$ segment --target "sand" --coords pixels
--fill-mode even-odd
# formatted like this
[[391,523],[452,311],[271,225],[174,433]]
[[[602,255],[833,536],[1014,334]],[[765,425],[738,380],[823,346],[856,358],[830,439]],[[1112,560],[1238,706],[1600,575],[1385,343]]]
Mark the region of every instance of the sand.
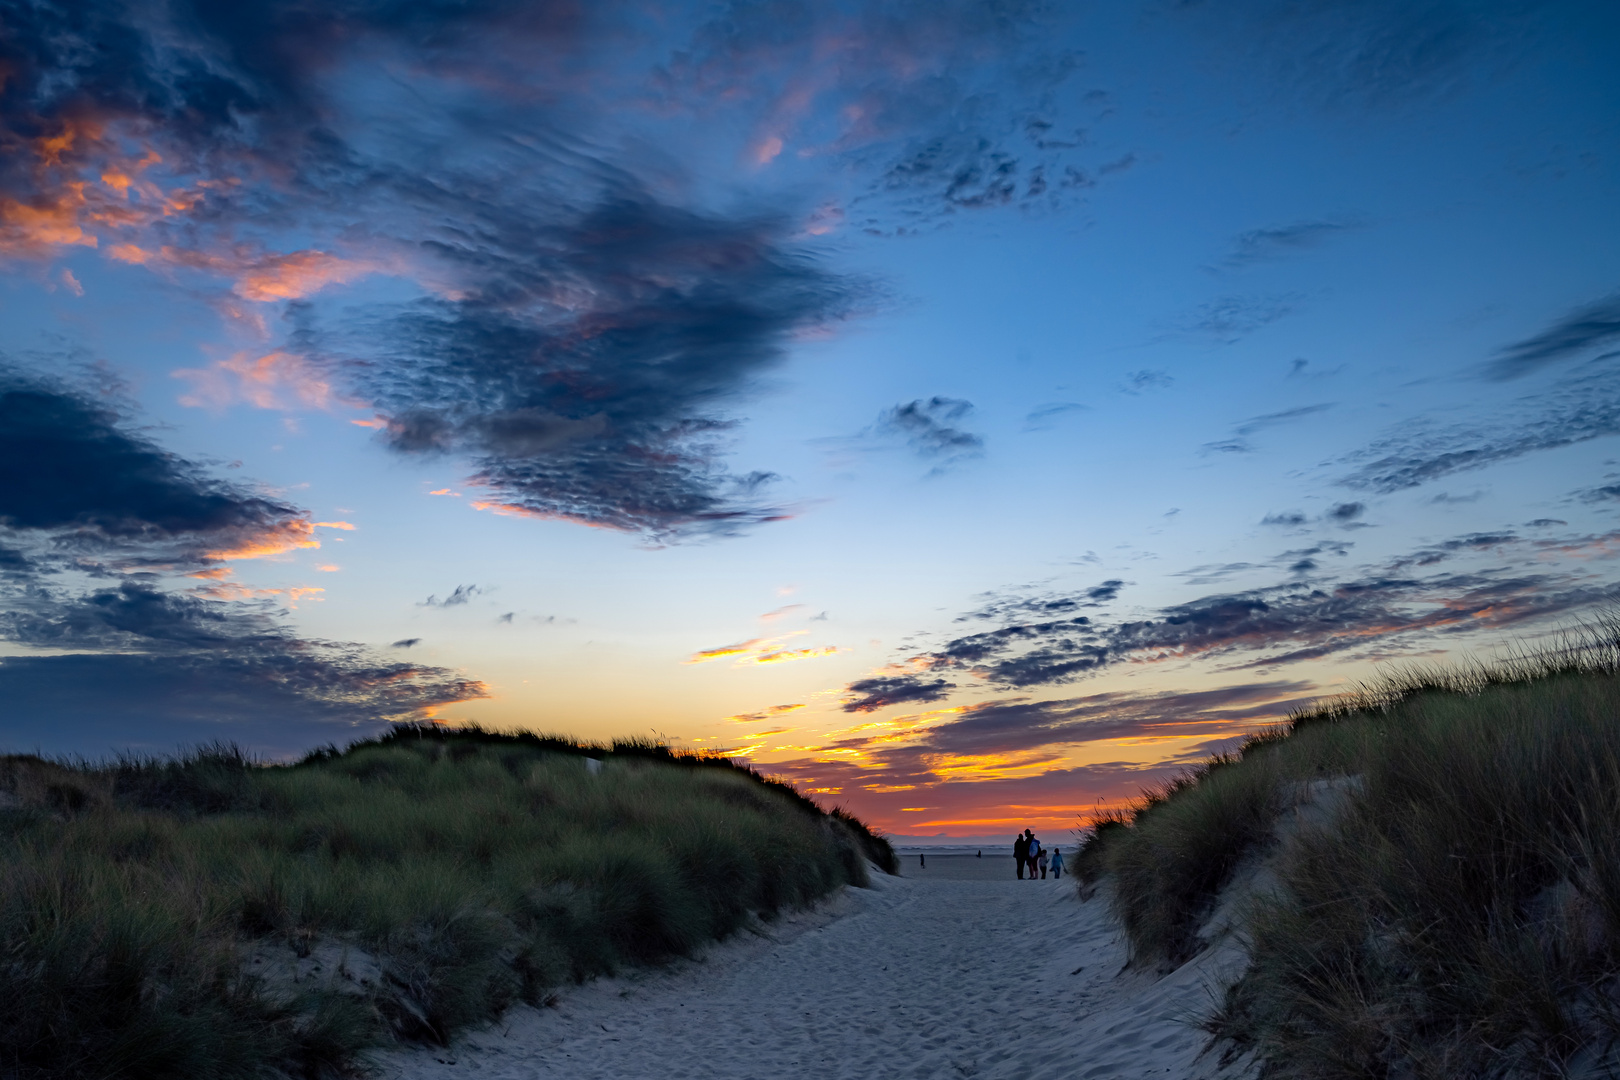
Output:
[[1214,1053],[1202,1053],[1207,1038],[1187,1021],[1210,1006],[1209,986],[1234,973],[1242,954],[1227,941],[1172,974],[1125,969],[1127,950],[1102,894],[1082,904],[1071,880],[1017,881],[1008,857],[934,856],[922,870],[912,854],[898,879],[875,873],[872,889],[845,889],[815,910],[785,917],[673,965],[565,989],[553,1008],[511,1010],[500,1024],[462,1038],[450,1048],[392,1050],[375,1056],[379,1076],[396,1080],[559,1078],[769,1080],[904,1077],[1064,1078],[1068,1080],[1150,1077],[1209,1078],[1243,1075],[1237,1067],[1221,1071]]

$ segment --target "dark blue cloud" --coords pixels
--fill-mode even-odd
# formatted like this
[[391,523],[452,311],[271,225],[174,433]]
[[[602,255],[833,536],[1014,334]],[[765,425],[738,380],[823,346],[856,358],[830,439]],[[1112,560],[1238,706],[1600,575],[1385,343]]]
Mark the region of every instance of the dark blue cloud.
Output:
[[375,734],[387,720],[420,717],[429,707],[480,696],[477,684],[458,681],[439,669],[376,663],[340,652],[333,654],[156,655],[104,653],[0,657],[0,695],[8,702],[8,719],[0,744],[5,750],[100,757],[120,750],[159,753],[214,740],[233,741],[252,751],[278,757],[294,756],[316,745]]
[[[1375,650],[1396,639],[1505,629],[1620,598],[1620,586],[1595,585],[1578,575],[1500,570],[1411,576],[1410,571],[1472,553],[1494,552],[1525,543],[1512,533],[1477,533],[1457,537],[1333,582],[1298,581],[1237,592],[1213,594],[1159,609],[1145,618],[1120,621],[1088,616],[1028,619],[1037,609],[1030,605],[1001,605],[968,614],[1024,614],[1026,619],[989,631],[959,636],[912,658],[941,695],[952,672],[968,673],[996,687],[1023,688],[1070,683],[1121,662],[1218,658],[1238,668],[1264,668],[1337,653]],[[1352,546],[1342,541],[1323,541],[1310,548],[1281,553],[1271,564],[1294,575],[1320,576],[1322,555],[1345,556]],[[1575,537],[1533,541],[1532,550],[1607,550],[1611,537]],[[908,687],[926,676],[898,677]],[[886,703],[879,697],[864,707],[879,708]],[[1258,568],[1241,563],[1227,572]]]
[[1404,424],[1402,428],[1340,461],[1354,467],[1336,482],[1348,488],[1383,494],[1411,488],[1457,473],[1471,471],[1535,453],[1620,434],[1620,382],[1614,365],[1620,354],[1595,357],[1560,378],[1547,389],[1520,399],[1510,408],[1478,421],[1439,426],[1420,422]]
[[1582,501],[1596,503],[1616,500],[1620,500],[1620,484],[1610,484],[1584,489],[1576,493],[1576,497]]
[[444,608],[465,605],[475,596],[486,590],[476,585],[459,585],[441,601],[436,595],[431,595],[418,606]]
[[1042,596],[1006,595],[991,593],[983,594],[987,602],[983,606],[958,617],[955,621],[1032,618],[1051,618],[1072,614],[1084,609],[1100,607],[1115,600],[1126,583],[1119,579],[1109,579],[1093,587],[1070,593],[1050,594]]
[[848,712],[871,712],[894,704],[925,703],[943,699],[954,686],[948,681],[926,675],[911,675],[870,677],[852,682],[845,690],[850,696],[841,707]]
[[1576,309],[1538,333],[1503,349],[1486,368],[1487,377],[1500,381],[1518,378],[1550,365],[1580,358],[1594,351],[1620,342],[1620,293],[1588,304]]
[[[425,715],[427,709],[487,695],[483,685],[446,669],[382,661],[365,646],[300,637],[269,601],[223,600],[201,588],[174,592],[163,577],[205,565],[217,573],[220,553],[237,546],[303,540],[311,529],[305,511],[208,477],[204,469],[134,430],[126,410],[66,383],[9,371],[0,374],[0,536],[0,640],[28,651],[0,659],[0,691],[14,710],[6,735],[14,748],[97,754],[119,747],[156,750],[220,737],[281,754],[385,721]],[[87,589],[84,582],[121,574],[117,586]]]
[[62,382],[0,368],[0,530],[60,549],[65,545],[90,554],[119,550],[131,555],[144,552],[165,558],[201,559],[208,551],[241,546],[267,533],[307,527],[307,515],[295,507],[207,476],[202,467],[166,450],[131,428],[117,404]]
[[884,411],[878,418],[877,431],[904,439],[913,450],[924,457],[940,459],[945,463],[980,455],[984,448],[984,438],[958,425],[973,411],[973,403],[960,399],[937,396],[896,405]]
[[1403,109],[1445,96],[1464,81],[1494,72],[1533,34],[1524,17],[1537,6],[1512,0],[1446,1],[1416,4],[1393,0],[1327,0],[1306,4],[1277,0],[1260,0],[1237,9],[1193,0],[1175,5],[1175,12],[1193,28],[1201,41],[1231,47],[1223,58],[1242,64],[1241,76],[1262,75],[1281,97],[1334,112],[1348,109],[1375,112]]
[[1293,294],[1279,295],[1238,295],[1222,297],[1201,305],[1178,322],[1177,330],[1206,337],[1217,344],[1232,344],[1284,318],[1299,308],[1303,298]]
[[[1056,162],[1074,149],[1065,122],[1026,109],[1074,69],[1041,29],[1055,13],[1025,0],[893,0],[857,5],[746,2],[670,9],[654,29],[633,6],[568,2],[344,0],[314,6],[281,0],[237,7],[183,0],[173,5],[27,4],[0,25],[0,193],[36,212],[58,204],[128,141],[159,151],[164,175],[212,184],[194,209],[150,224],[149,242],[190,282],[233,264],[266,265],[265,227],[291,231],[417,280],[428,298],[392,310],[330,310],[314,300],[293,307],[294,344],[353,394],[380,406],[388,447],[403,454],[450,453],[468,462],[493,503],[524,513],[633,531],[657,539],[733,533],[787,513],[766,491],[774,474],[724,464],[739,405],[794,340],[872,306],[883,290],[828,270],[806,249],[801,195],[721,212],[642,133],[625,140],[622,126],[638,105],[698,114],[725,100],[739,132],[754,129],[823,146],[871,196],[861,214],[882,216],[904,202],[907,221],[1001,201],[1002,177],[1017,174],[1021,196],[1067,183]],[[798,72],[835,46],[840,60],[816,88],[817,114],[839,130],[797,130]],[[415,74],[409,89],[383,75],[392,63]],[[59,140],[45,168],[34,149],[43,136]],[[936,150],[938,169],[918,164]]]
[[1222,267],[1228,269],[1240,269],[1318,247],[1334,237],[1359,226],[1351,222],[1339,220],[1321,220],[1300,222],[1251,230],[1241,234],[1234,239],[1230,252],[1221,262]]
[[525,513],[623,529],[658,538],[727,533],[784,515],[784,508],[763,498],[772,473],[731,474],[721,465],[735,405],[782,356],[791,337],[846,317],[871,290],[829,271],[788,242],[789,223],[780,217],[724,218],[681,210],[627,189],[559,224],[545,224],[481,203],[487,223],[446,253],[467,293],[461,300],[423,300],[401,309],[374,311],[363,330],[325,330],[312,315],[299,340],[376,405],[386,422],[385,445],[402,454],[459,453],[470,458],[492,501]]

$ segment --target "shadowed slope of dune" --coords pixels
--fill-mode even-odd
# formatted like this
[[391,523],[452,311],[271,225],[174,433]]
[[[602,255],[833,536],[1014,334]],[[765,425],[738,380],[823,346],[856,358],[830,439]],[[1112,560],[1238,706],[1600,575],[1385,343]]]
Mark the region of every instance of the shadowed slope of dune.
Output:
[[393,1037],[440,1042],[518,1001],[543,1002],[559,984],[679,955],[849,884],[866,885],[869,861],[893,869],[889,845],[846,814],[825,812],[790,788],[726,760],[680,755],[648,742],[587,747],[557,739],[409,726],[377,740],[311,754],[297,765],[261,768],[226,746],[204,749],[182,759],[70,765],[22,755],[0,759],[0,939],[9,961],[0,967],[0,1073],[9,1077],[249,1077],[274,1069],[313,1077],[345,1072],[359,1049]]
[[1139,963],[1180,963],[1209,947],[1199,931],[1223,888],[1264,860],[1263,881],[1235,918],[1250,964],[1205,1025],[1231,1048],[1257,1053],[1274,1077],[1348,1078],[1375,1075],[1567,1075],[1620,1039],[1620,655],[1620,623],[1612,615],[1557,646],[1490,664],[1392,670],[1382,681],[1295,715],[1290,722],[1146,794],[1132,811],[1100,819],[1077,862],[1083,883],[1112,879],[1114,903]]

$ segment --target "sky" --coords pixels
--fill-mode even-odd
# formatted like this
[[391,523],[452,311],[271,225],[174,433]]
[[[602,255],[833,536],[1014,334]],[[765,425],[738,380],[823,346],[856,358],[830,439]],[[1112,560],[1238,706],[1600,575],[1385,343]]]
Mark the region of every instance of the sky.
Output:
[[738,755],[900,838],[987,842],[1026,825],[1054,834],[1386,665],[1494,655],[1576,624],[1620,597],[1620,11],[1602,2],[1307,0],[582,2],[567,0],[269,0],[255,4],[40,1],[7,5],[0,30],[0,751],[107,757],[231,740],[272,761],[418,719],[670,744]]

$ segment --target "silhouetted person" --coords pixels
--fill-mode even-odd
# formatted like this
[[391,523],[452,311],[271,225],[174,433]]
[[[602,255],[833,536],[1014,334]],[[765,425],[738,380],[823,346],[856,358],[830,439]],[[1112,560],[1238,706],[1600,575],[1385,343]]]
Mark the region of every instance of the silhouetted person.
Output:
[[1063,859],[1060,848],[1054,848],[1051,858],[1051,867],[1054,880],[1061,878],[1064,866]]
[[1015,837],[1013,849],[1016,871],[1018,879],[1023,879],[1027,856],[1028,842],[1025,835],[1021,834]]
[[1029,874],[1029,879],[1034,880],[1036,876],[1037,860],[1041,845],[1028,828],[1024,832],[1025,844],[1025,861]]
[[921,870],[926,868],[926,863],[925,854],[919,852],[919,862]]
[[1043,849],[1038,852],[1037,861],[1040,872],[1040,878],[1044,880],[1047,876],[1049,857],[1046,851]]
[[979,849],[976,853],[976,858],[982,858],[982,849]]

